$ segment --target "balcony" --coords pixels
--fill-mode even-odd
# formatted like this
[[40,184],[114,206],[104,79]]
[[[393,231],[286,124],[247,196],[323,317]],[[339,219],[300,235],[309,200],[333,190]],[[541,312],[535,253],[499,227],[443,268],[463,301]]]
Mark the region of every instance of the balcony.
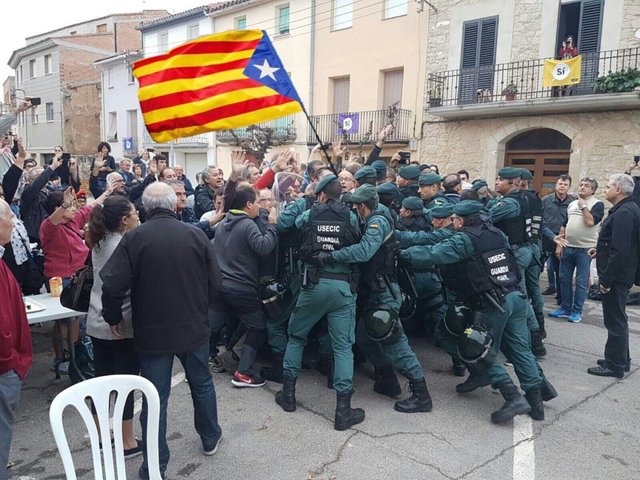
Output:
[[296,132],[295,119],[295,115],[289,115],[270,121],[231,130],[222,130],[217,133],[217,141],[224,144],[238,145],[253,140],[255,135],[259,134],[271,134],[270,143],[274,145],[286,145],[294,142],[297,137]]
[[[594,93],[594,83],[599,76],[640,67],[640,48],[625,49],[582,54],[581,82],[576,85],[561,87],[544,87],[542,83],[545,59],[538,59],[434,73],[429,74],[427,84],[429,95],[427,109],[430,114],[452,119],[457,119],[490,116],[500,116],[619,110],[640,108],[640,100],[637,92],[611,93]],[[510,84],[516,85],[517,91],[514,98],[509,98],[501,92]]]
[[[311,119],[322,141],[326,143],[331,142],[338,137],[342,137],[343,143],[356,144],[372,144],[376,142],[378,133],[391,121],[395,121],[395,129],[392,135],[386,139],[387,144],[408,144],[411,138],[411,111],[402,109],[386,109],[380,110],[355,112],[338,114],[314,115]],[[313,131],[309,127],[307,135],[307,145],[314,145],[318,143]],[[349,128],[346,127],[345,119],[349,119]]]
[[[209,133],[205,133],[188,137],[180,138],[173,142],[175,147],[206,147],[209,143]],[[144,146],[152,146],[156,148],[162,148],[163,145],[169,146],[171,143],[166,143],[162,144],[155,142],[149,134],[145,128],[144,137]]]

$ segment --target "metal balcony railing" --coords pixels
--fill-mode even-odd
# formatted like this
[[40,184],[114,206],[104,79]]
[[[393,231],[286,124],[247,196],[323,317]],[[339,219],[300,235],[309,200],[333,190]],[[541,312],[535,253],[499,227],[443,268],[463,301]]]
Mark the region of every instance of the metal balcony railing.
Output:
[[[182,138],[175,140],[174,145],[189,145],[204,146],[208,145],[209,141],[209,135],[211,135],[207,133]],[[155,142],[145,129],[144,136],[144,144],[148,146],[151,145],[165,145],[163,144],[159,144]]]
[[514,98],[507,98],[503,91],[507,86],[513,84],[518,89],[514,99],[531,99],[577,95],[594,94],[593,86],[598,76],[640,67],[640,47],[618,50],[582,53],[582,61],[581,80],[579,84],[565,87],[543,87],[544,59],[521,61],[433,73],[428,75],[427,87],[429,108],[491,102]]
[[[338,114],[315,115],[310,117],[320,137],[323,142],[333,142],[336,137],[346,137],[348,143],[372,144],[376,142],[378,133],[390,122],[389,109],[381,110],[353,112]],[[395,130],[387,139],[386,143],[408,143],[411,138],[411,110],[397,109],[394,116]],[[312,130],[308,127],[307,138],[307,143],[312,146],[318,142]],[[343,122],[348,116],[351,120],[351,133],[343,128]]]
[[297,137],[294,115],[288,115],[283,117],[270,121],[231,130],[222,130],[217,133],[217,141],[226,144],[233,144],[239,141],[245,141],[250,139],[254,134],[255,126],[272,129],[272,139],[281,144],[293,143]]

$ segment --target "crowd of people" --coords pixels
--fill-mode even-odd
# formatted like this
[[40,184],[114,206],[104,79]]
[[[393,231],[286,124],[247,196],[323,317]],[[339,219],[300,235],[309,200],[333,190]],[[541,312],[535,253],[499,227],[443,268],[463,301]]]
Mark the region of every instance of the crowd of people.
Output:
[[[160,461],[162,473],[168,465],[167,412],[174,355],[181,361],[192,396],[196,429],[206,455],[215,455],[222,437],[212,373],[222,374],[230,364],[221,359],[225,351],[238,363],[229,373],[235,388],[259,388],[269,381],[283,384],[274,401],[286,412],[296,411],[296,384],[306,358],[312,361],[336,394],[334,429],[343,431],[365,420],[365,410],[352,406],[354,365],[373,365],[373,391],[394,400],[393,409],[405,413],[431,412],[433,405],[423,366],[411,346],[412,335],[428,335],[451,357],[453,375],[468,377],[455,388],[462,395],[488,385],[501,392],[505,403],[490,416],[493,423],[504,423],[523,413],[544,421],[544,404],[559,395],[537,361],[547,354],[542,294],[557,294],[559,308],[548,315],[579,323],[589,282],[591,259],[596,258],[608,337],[604,358],[587,373],[622,378],[630,366],[625,299],[637,276],[640,209],[633,200],[634,180],[629,174],[612,174],[605,197],[613,206],[605,218],[604,203],[595,196],[599,184],[592,177],[581,178],[577,196],[570,194],[571,177],[560,175],[553,193],[541,199],[532,188],[532,173],[526,169],[501,167],[492,186],[485,179],[472,180],[466,169],[440,176],[438,167],[396,153],[388,162],[379,157],[393,126],[386,126],[366,159],[352,155],[340,144],[315,148],[306,162],[287,149],[258,167],[235,151],[230,175],[211,165],[199,174],[194,189],[180,165],[170,166],[166,156],[144,149],[135,159],[114,160],[107,142],[98,145],[88,181],[93,201],[86,202],[76,161],[58,146],[50,163],[41,167],[30,161],[20,141],[3,140],[2,154],[10,164],[3,174],[0,207],[0,315],[3,331],[3,358],[0,362],[2,425],[11,426],[21,379],[31,363],[31,345],[21,295],[32,293],[27,262],[41,248],[45,278],[61,277],[65,284],[83,265],[92,264],[94,280],[86,321],[56,322],[54,340],[84,330],[93,343],[96,375],[139,374],[152,381],[161,396]],[[127,459],[144,453],[146,404],[142,411],[143,439],[134,438],[132,397],[128,398],[123,417],[123,441]],[[54,341],[53,369],[64,374],[66,357],[59,341]],[[541,293],[539,279],[546,260],[550,287]],[[409,380],[409,395],[402,398],[398,372]],[[9,444],[2,438],[0,465],[6,465]],[[519,389],[500,355],[513,365]],[[148,479],[146,452],[139,476]]]

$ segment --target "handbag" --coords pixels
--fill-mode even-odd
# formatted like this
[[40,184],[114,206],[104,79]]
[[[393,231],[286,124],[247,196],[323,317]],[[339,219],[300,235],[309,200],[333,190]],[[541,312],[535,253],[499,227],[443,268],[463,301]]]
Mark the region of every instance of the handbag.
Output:
[[25,263],[26,273],[23,278],[23,282],[21,286],[24,295],[28,295],[39,294],[46,280],[43,271],[43,258],[35,258],[42,256],[34,254],[27,243],[22,239],[24,245],[27,252],[27,259]]
[[90,252],[84,267],[79,269],[71,278],[69,283],[63,288],[60,299],[61,306],[80,312],[88,312],[89,308],[90,298],[94,280],[94,274],[91,262],[91,254]]

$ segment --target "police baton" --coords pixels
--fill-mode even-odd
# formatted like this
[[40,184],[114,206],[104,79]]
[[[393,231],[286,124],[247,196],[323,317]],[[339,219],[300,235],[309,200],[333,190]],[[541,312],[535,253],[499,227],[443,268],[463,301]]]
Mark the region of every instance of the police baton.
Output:
[[410,287],[411,292],[409,293],[413,294],[413,297],[417,299],[418,297],[418,293],[414,283],[409,272],[408,271],[406,267],[402,266],[403,267],[398,267],[398,270],[405,275],[406,280]]
[[483,296],[501,313],[506,313],[505,311],[495,298],[488,292],[483,292]]

